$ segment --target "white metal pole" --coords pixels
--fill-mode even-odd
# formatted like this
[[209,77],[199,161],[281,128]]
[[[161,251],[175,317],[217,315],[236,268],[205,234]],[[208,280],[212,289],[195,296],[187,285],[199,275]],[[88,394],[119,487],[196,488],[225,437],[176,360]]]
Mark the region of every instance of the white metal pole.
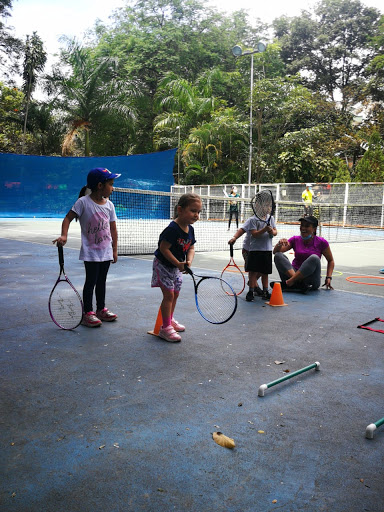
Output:
[[180,186],[180,126],[176,127],[178,128],[178,186]]
[[383,228],[384,222],[384,185],[383,188],[382,203],[381,216],[380,227]]
[[249,145],[249,161],[248,180],[248,184],[251,184],[252,164],[253,142],[252,136],[253,128],[253,117],[252,119],[253,111],[253,56],[253,52],[251,55],[251,62],[250,85],[250,122]]
[[349,190],[349,185],[347,182],[345,185],[344,203],[343,222],[343,227],[345,227],[347,219],[347,214]]

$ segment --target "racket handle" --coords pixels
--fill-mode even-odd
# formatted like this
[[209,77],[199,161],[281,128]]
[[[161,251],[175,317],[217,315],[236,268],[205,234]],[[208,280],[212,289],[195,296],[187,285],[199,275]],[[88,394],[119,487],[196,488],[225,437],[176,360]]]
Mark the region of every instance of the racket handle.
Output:
[[58,252],[59,262],[60,266],[63,266],[64,264],[63,245],[58,245]]
[[184,266],[185,273],[186,272],[191,275],[193,274],[191,269],[190,268],[186,263]]
[[230,244],[230,257],[233,258],[234,253],[233,248],[233,244]]

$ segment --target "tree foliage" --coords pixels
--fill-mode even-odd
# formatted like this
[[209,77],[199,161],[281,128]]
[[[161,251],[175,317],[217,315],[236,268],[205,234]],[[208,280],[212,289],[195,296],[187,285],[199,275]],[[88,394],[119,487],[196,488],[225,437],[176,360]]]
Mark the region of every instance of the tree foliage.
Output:
[[380,182],[384,182],[384,145],[379,133],[375,130],[370,137],[368,148],[361,160],[359,162],[356,169],[357,172],[356,177],[356,181],[367,182],[371,181]]
[[[374,133],[382,143],[384,135],[383,78],[384,19],[377,10],[366,6],[359,0],[323,0],[297,17],[280,17],[269,27],[259,19],[251,22],[244,9],[227,15],[199,0],[132,0],[115,12],[110,27],[98,21],[82,46],[75,40],[63,38],[59,63],[46,76],[44,82],[48,96],[47,101],[37,102],[29,95],[30,110],[26,126],[26,152],[38,154],[107,155],[142,153],[179,146],[182,181],[186,183],[241,182],[247,180],[250,149],[250,108],[252,104],[252,181],[319,181],[346,180],[369,175],[378,179],[380,175],[372,149],[364,151]],[[5,118],[3,144],[15,152],[20,146],[20,121],[23,115],[13,110]],[[261,39],[267,43],[266,52],[253,54],[254,69],[252,103],[250,91],[250,53]],[[239,44],[245,51],[240,59],[232,56],[231,48]],[[29,92],[26,88],[15,95],[26,104]],[[0,0],[0,6],[6,7],[10,14],[11,0]],[[364,115],[357,121],[357,106]]]
[[[58,67],[54,70],[54,74],[49,78],[50,93],[56,93],[56,105],[64,114],[68,129],[61,149],[64,155],[69,155],[76,151],[76,143],[81,146],[84,156],[90,156],[91,152],[90,133],[99,133],[104,137],[104,130],[100,131],[100,127],[104,126],[107,133],[107,126],[124,129],[128,141],[128,134],[136,115],[134,100],[137,95],[134,85],[127,83],[122,83],[117,79],[118,73],[118,59],[114,57],[102,57],[94,58],[92,49],[83,47],[75,40],[67,40],[67,48],[61,53],[61,61],[70,71],[64,72]],[[113,147],[113,140],[109,141]]]
[[6,22],[7,18],[11,17],[12,4],[12,0],[0,0],[0,61],[3,77],[8,80],[13,84],[12,76],[18,73],[19,69],[18,64],[18,58],[20,55],[22,48],[22,41],[14,36],[12,33],[12,28],[6,26]]
[[22,137],[22,118],[21,114],[24,97],[23,93],[14,87],[8,87],[0,82],[0,152],[19,153]]
[[301,16],[290,19],[285,17],[275,20],[274,24],[275,32],[283,49],[282,56],[287,65],[288,72],[296,73],[300,72],[303,78],[303,83],[315,90],[326,93],[334,102],[339,94],[342,110],[345,110],[357,101],[361,86],[361,75],[375,54],[375,49],[369,46],[369,42],[376,32],[380,17],[379,11],[373,8],[366,7],[358,0],[322,0],[315,8],[313,13],[303,12]]
[[43,47],[43,42],[35,31],[32,36],[27,36],[24,51],[23,78],[23,86],[22,88],[25,95],[25,107],[22,151],[24,154],[26,132],[29,108],[33,92],[35,90],[38,78],[38,73],[43,71],[47,59],[47,55]]

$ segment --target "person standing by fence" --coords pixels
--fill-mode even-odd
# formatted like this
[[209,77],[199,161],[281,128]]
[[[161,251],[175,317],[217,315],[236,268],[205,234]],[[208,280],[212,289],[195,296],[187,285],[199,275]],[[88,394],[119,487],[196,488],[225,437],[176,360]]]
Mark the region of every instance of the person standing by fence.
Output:
[[[238,201],[235,200],[229,201],[229,215],[228,232],[230,229],[232,218],[235,215],[236,227],[238,230],[238,213],[239,205]],[[229,197],[235,198],[239,198],[240,196],[238,193],[237,188],[236,186],[232,186],[231,190],[228,196]]]
[[313,194],[312,185],[309,183],[306,184],[306,188],[302,193],[302,200],[304,203],[304,217],[313,215],[313,205],[312,207]]

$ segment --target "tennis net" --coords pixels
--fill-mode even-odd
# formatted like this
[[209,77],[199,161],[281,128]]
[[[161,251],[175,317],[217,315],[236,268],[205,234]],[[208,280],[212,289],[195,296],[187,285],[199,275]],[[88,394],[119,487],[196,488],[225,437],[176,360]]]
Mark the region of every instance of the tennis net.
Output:
[[[157,247],[159,235],[173,218],[175,207],[182,193],[164,192],[132,189],[114,188],[111,199],[115,206],[117,215],[118,241],[119,254],[126,255],[153,253]],[[318,235],[324,237],[330,242],[345,242],[384,239],[384,204],[345,204],[317,202],[313,204],[313,215],[319,219]],[[247,218],[253,215],[249,198],[232,198],[217,196],[201,196],[203,206],[200,219],[194,226],[197,243],[196,251],[223,251],[228,249],[228,241],[236,230],[236,221],[233,213],[230,229],[228,225],[230,207],[237,205],[239,228]],[[277,201],[275,217],[278,234],[275,239],[288,238],[298,233],[299,218],[305,214],[303,202]],[[236,248],[240,248],[242,244],[240,239]]]

